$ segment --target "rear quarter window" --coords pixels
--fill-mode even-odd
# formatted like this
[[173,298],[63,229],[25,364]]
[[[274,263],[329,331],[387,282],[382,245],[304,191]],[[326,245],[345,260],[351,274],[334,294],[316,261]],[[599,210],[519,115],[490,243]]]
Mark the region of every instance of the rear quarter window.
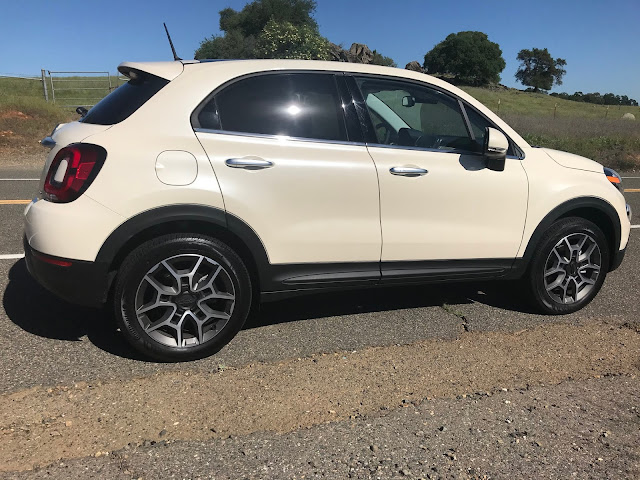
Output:
[[336,141],[347,141],[347,134],[340,99],[333,74],[329,73],[267,73],[240,79],[225,87],[196,112],[197,119],[196,128],[233,132]]
[[90,109],[86,116],[79,121],[85,123],[103,125],[112,125],[123,121],[136,111],[166,85],[170,82],[168,80],[143,72],[136,72],[136,78],[133,78],[123,85],[117,88]]

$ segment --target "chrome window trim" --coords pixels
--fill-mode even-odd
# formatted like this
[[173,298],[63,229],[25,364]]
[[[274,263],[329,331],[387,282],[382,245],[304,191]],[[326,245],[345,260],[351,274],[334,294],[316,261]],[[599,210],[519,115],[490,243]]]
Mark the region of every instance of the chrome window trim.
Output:
[[335,140],[317,139],[302,137],[281,136],[279,135],[265,134],[244,132],[240,132],[221,130],[200,128],[198,127],[193,129],[197,133],[204,133],[224,135],[246,137],[250,137],[268,139],[282,141],[288,141],[305,142],[329,144],[359,146],[366,146],[366,144],[362,142],[341,141]]
[[[400,149],[405,150],[418,151],[422,151],[436,153],[450,154],[463,155],[483,157],[483,154],[478,152],[472,152],[468,150],[459,149],[445,150],[421,147],[396,145],[378,144],[368,143],[366,147],[383,148]],[[506,158],[520,160],[520,158],[516,156],[511,155],[507,155]]]
[[[365,147],[386,148],[406,150],[463,155],[478,156],[483,156],[482,153],[475,152],[471,152],[467,150],[443,150],[428,148],[397,145],[391,145],[371,143],[343,141],[339,141],[320,139],[313,139],[301,137],[280,136],[276,135],[218,130],[214,129],[196,128],[193,130],[197,133],[205,133],[223,135],[258,138],[282,141],[289,141],[344,145]],[[519,159],[519,157],[507,155],[508,159]]]

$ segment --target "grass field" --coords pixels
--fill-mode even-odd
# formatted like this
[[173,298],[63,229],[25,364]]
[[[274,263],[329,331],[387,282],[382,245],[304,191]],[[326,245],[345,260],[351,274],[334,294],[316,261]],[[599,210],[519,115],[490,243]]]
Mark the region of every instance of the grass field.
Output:
[[[614,168],[627,171],[640,169],[640,107],[609,107],[565,100],[542,94],[526,93],[511,89],[462,88],[503,118],[531,144],[567,151],[588,157]],[[53,84],[58,88],[69,88],[56,92],[57,104],[44,102],[41,82],[32,80],[0,78],[0,151],[5,150],[32,152],[40,149],[38,141],[48,134],[55,125],[79,118],[72,108],[65,108],[60,104],[91,104],[108,92],[107,78],[85,77],[64,77],[65,82]],[[631,113],[637,117],[636,121],[621,120],[624,113]],[[85,90],[86,86],[101,90]],[[112,77],[112,85],[116,84]]]
[[574,118],[572,117],[595,119],[621,119],[625,113],[632,113],[640,120],[640,107],[622,106],[610,106],[598,105],[561,99],[546,94],[525,92],[512,89],[492,89],[468,87],[462,87],[462,89],[483,103],[493,111],[502,115],[522,115],[540,117],[553,118],[555,106],[557,103],[556,118]]
[[[75,105],[93,105],[110,92],[109,79],[103,75],[77,77],[75,76],[62,77],[54,77],[53,85],[55,89],[56,104],[54,104],[50,78],[47,76],[47,86],[50,102],[44,100],[42,82],[38,80],[14,78],[0,78],[0,150],[10,150],[11,152],[40,153],[42,149],[39,144],[40,140],[50,133],[55,125],[73,120],[79,117],[75,112]],[[113,74],[110,80],[112,89],[124,82]]]

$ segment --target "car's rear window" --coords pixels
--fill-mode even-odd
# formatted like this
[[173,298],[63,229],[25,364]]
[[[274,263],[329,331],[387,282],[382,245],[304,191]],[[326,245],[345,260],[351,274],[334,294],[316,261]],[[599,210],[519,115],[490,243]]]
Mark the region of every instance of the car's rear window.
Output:
[[127,118],[138,109],[168,83],[168,80],[143,72],[136,72],[136,78],[133,78],[123,85],[117,88],[89,110],[86,116],[81,119],[81,122],[92,124],[107,125],[112,125],[120,122]]

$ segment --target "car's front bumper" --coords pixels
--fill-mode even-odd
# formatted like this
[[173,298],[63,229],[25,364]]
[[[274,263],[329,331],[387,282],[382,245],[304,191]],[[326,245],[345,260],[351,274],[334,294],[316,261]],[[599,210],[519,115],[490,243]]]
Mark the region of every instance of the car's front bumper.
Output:
[[97,262],[90,262],[49,256],[32,249],[24,236],[23,241],[27,268],[31,275],[45,288],[65,300],[75,304],[93,307],[100,307],[106,300],[108,295],[109,283],[108,265]]
[[625,256],[626,251],[626,247],[625,249],[619,250],[611,255],[609,269],[610,272],[616,270],[621,264]]

